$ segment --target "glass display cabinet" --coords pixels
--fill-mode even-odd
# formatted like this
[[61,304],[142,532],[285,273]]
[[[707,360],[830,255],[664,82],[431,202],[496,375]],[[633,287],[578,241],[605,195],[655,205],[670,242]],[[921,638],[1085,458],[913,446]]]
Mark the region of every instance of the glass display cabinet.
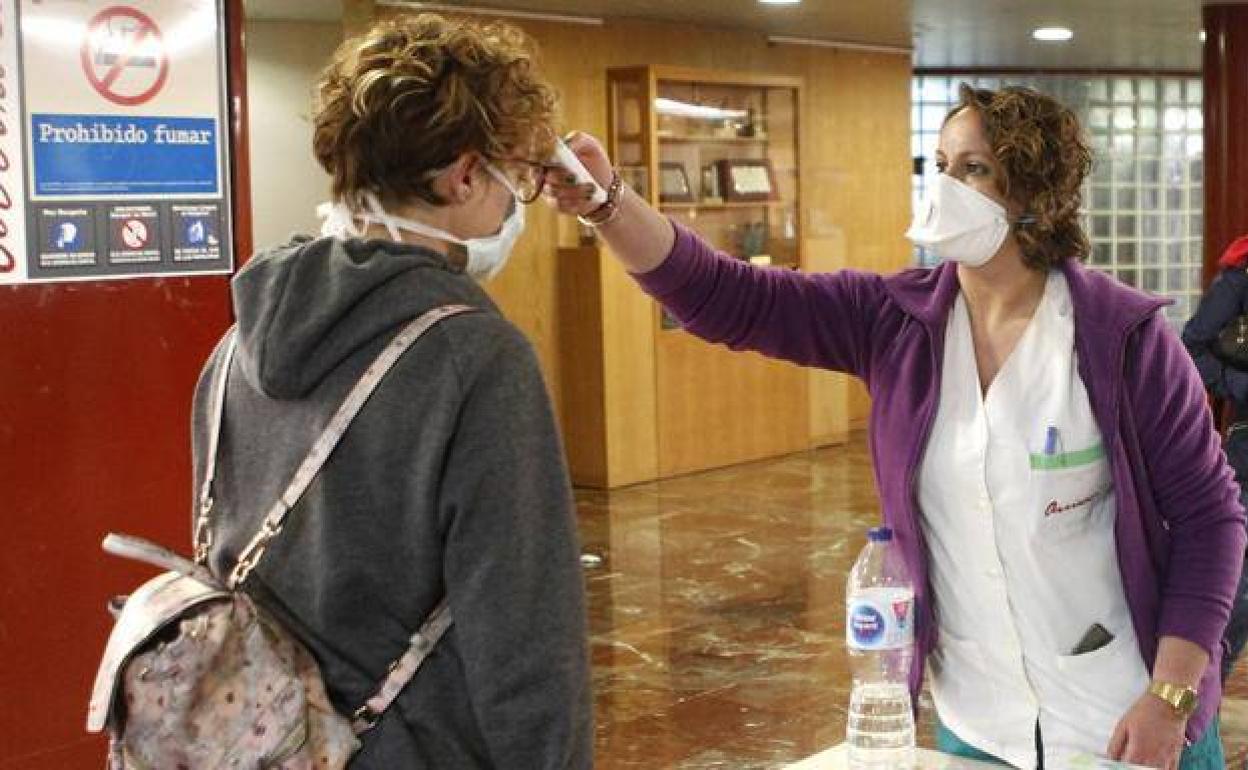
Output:
[[800,77],[732,74],[663,67],[609,69],[609,152],[626,182],[672,219],[689,225],[721,249],[753,264],[798,268],[802,265],[799,148],[800,109],[802,81]]
[[[822,433],[825,411],[844,417],[844,385],[823,382],[833,375],[707,343],[683,331],[629,277],[604,244],[592,243],[560,252],[560,313],[568,322],[561,332],[561,367],[578,373],[575,386],[563,390],[562,415],[570,468],[576,484],[609,488],[808,449]],[[800,152],[802,78],[661,67],[634,67],[607,70],[608,151],[626,181],[660,211],[691,228],[731,257],[777,270],[799,269],[822,264],[835,249],[825,242],[804,240]]]

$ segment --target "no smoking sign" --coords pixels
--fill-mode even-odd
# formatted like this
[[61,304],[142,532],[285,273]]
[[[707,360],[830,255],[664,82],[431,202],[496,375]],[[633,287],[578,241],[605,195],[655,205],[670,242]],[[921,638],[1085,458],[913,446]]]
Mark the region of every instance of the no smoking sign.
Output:
[[169,58],[161,31],[151,18],[139,10],[125,6],[113,6],[98,13],[88,23],[80,54],[82,68],[91,86],[108,101],[125,106],[135,106],[149,101],[160,91],[168,78]]
[[149,241],[149,231],[147,226],[142,220],[136,219],[130,219],[123,222],[121,228],[121,238],[126,247],[130,249],[140,249],[145,247]]
[[159,262],[161,258],[160,236],[161,230],[161,214],[156,206],[149,204],[123,204],[110,207],[108,215],[110,221],[109,262],[114,265]]
[[[224,57],[229,33],[224,11],[232,0],[0,0],[0,149],[0,251],[0,284],[220,274],[232,272],[230,116]],[[8,118],[26,130],[3,129]],[[8,171],[4,157],[15,159]]]

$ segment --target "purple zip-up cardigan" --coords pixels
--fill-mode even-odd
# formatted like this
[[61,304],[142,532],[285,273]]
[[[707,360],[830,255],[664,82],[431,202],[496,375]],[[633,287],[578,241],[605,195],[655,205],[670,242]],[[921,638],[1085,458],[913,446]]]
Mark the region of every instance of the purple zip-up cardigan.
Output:
[[[1200,379],[1187,353],[1159,311],[1167,302],[1128,287],[1071,259],[1062,263],[1074,306],[1077,363],[1107,450],[1117,501],[1115,532],[1120,572],[1143,659],[1151,672],[1161,635],[1187,638],[1209,652],[1211,660],[1200,685],[1200,706],[1187,725],[1187,739],[1197,741],[1215,716],[1221,695],[1219,668],[1222,638],[1245,554],[1245,522],[1237,487],[1225,461]],[[852,271],[818,274],[755,267],[717,252],[689,230],[676,224],[676,242],[662,265],[634,278],[692,333],[704,339],[798,363],[855,375],[865,382],[872,397],[869,440],[884,519],[892,527],[916,583],[917,612],[916,661],[909,684],[917,698],[927,654],[935,647],[937,630],[929,595],[927,559],[917,500],[917,474],[936,411],[940,391],[946,321],[959,290],[956,267],[950,264],[886,276]]]

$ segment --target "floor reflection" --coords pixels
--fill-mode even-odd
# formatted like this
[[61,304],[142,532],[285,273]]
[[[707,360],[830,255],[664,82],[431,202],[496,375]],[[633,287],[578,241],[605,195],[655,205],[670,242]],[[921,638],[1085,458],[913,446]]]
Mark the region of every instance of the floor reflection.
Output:
[[[777,768],[842,741],[849,685],[844,644],[844,594],[847,572],[879,513],[865,441],[857,440],[847,446],[648,484],[610,493],[576,490],[585,552],[601,556],[601,563],[587,569],[596,704],[598,768],[620,768]],[[1248,752],[1248,674],[1241,670],[1232,681],[1223,719],[1223,736],[1238,768]],[[925,695],[921,703],[920,744],[931,746],[931,703]]]

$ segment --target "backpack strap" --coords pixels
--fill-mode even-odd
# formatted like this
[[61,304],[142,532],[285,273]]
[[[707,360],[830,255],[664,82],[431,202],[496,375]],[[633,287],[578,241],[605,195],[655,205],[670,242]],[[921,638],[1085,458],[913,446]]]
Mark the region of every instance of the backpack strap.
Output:
[[372,729],[406,685],[410,682],[425,659],[452,623],[452,617],[445,597],[429,615],[418,631],[411,637],[408,650],[398,659],[392,663],[388,672],[375,694],[352,715],[352,727],[357,736]]
[[212,391],[213,397],[211,405],[212,410],[206,459],[205,475],[201,487],[193,536],[193,554],[195,562],[205,568],[213,540],[208,517],[213,507],[212,486],[215,476],[217,454],[223,417],[226,386],[237,346],[237,327],[233,326],[227,331],[222,343],[226,346],[215,375]]
[[257,533],[240,553],[238,560],[227,581],[227,588],[236,590],[260,562],[272,540],[281,532],[287,515],[298,502],[319,472],[351,423],[383,378],[407,349],[435,324],[446,318],[475,310],[469,306],[449,305],[430,310],[407,325],[387,346],[367,369],[343,402],[315,443],[311,451],[297,470],[283,493],[270,509]]

